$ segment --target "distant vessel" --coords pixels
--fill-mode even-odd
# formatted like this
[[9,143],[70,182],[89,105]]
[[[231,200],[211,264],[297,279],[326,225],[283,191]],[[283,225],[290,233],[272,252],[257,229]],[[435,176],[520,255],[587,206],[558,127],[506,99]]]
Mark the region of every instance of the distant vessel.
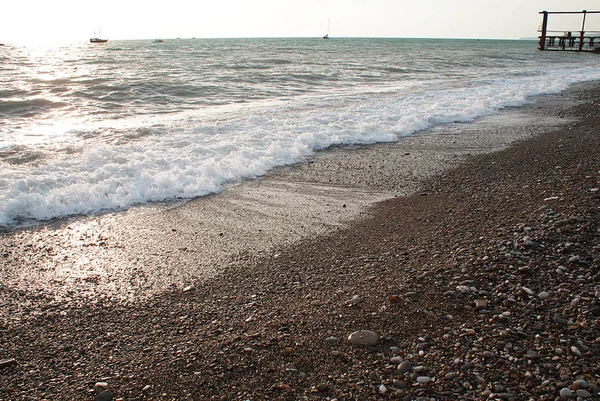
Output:
[[161,39],[160,39],[154,39],[153,42],[156,43],[161,43],[165,41]]
[[95,36],[97,34],[94,31],[94,37],[90,38],[90,43],[105,43],[109,40],[107,39],[103,39],[101,36],[100,30],[98,30],[98,36]]
[[329,39],[330,23],[331,19],[329,17],[328,24],[327,32],[323,37],[323,39]]

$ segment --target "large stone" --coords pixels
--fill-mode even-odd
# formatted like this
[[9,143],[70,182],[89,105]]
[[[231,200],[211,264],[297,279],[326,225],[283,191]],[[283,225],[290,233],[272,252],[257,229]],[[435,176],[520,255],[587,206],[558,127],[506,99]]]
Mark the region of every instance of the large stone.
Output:
[[17,361],[15,359],[11,358],[10,359],[2,360],[0,360],[0,369],[1,369],[12,366],[17,365]]
[[94,390],[97,392],[95,393],[101,393],[108,390],[109,388],[109,386],[107,382],[101,381],[96,383],[94,386]]
[[351,344],[361,346],[372,346],[376,345],[379,339],[379,335],[373,331],[367,330],[359,330],[349,335],[348,340]]
[[407,361],[404,361],[398,365],[398,370],[400,374],[403,374],[412,370],[412,364],[411,362],[406,360]]
[[111,391],[110,390],[106,390],[96,395],[94,401],[112,401],[113,399],[113,395]]

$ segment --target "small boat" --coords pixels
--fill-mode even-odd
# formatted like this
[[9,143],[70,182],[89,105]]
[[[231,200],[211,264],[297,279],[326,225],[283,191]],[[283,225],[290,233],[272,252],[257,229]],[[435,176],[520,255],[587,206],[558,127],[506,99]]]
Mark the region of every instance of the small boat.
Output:
[[323,39],[329,39],[329,35],[330,27],[331,18],[329,18],[328,23],[327,33],[323,36]]
[[162,43],[165,41],[161,39],[155,39],[154,38],[153,43]]
[[95,36],[96,34],[94,31],[94,37],[90,38],[90,43],[104,43],[108,42],[108,39],[105,39],[101,38],[100,30],[98,30],[98,36]]

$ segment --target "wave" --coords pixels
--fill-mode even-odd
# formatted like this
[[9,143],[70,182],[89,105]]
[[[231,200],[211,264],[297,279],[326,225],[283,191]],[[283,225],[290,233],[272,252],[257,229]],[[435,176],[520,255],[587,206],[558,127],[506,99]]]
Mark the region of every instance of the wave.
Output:
[[[222,110],[218,113],[190,113],[163,121],[163,125],[154,128],[138,126],[127,131],[90,135],[88,145],[76,152],[42,161],[38,169],[25,169],[5,164],[0,174],[0,226],[10,226],[31,219],[41,221],[78,214],[92,214],[107,210],[121,210],[139,204],[197,197],[220,191],[229,183],[266,174],[275,167],[297,163],[319,151],[333,146],[397,141],[400,137],[443,124],[472,121],[477,118],[492,114],[505,107],[521,105],[530,101],[531,96],[565,90],[571,83],[600,78],[598,69],[578,69],[565,78],[561,70],[536,76],[510,77],[470,86],[441,88],[437,85],[415,92],[395,91],[329,96],[318,98],[308,97],[303,101],[281,102]],[[0,160],[7,163],[11,156],[10,152],[0,155]],[[20,157],[21,164],[32,162],[24,156]],[[44,155],[37,155],[39,163]]]
[[15,117],[30,117],[43,112],[53,109],[58,109],[67,105],[62,102],[58,102],[43,98],[30,98],[32,99],[8,100],[0,99],[0,113]]
[[13,165],[18,165],[39,163],[45,156],[44,152],[32,147],[22,145],[20,146],[12,146],[4,149],[0,149],[0,161]]

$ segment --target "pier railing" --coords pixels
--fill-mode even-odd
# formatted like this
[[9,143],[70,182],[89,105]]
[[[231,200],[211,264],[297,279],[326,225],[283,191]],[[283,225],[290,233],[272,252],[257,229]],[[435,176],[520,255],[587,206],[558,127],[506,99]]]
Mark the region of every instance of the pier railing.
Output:
[[[585,31],[586,14],[598,14],[600,11],[588,11],[584,10],[579,12],[553,12],[543,11],[539,13],[543,15],[542,25],[539,30],[540,34],[539,39],[539,50],[558,51],[600,52],[600,31]],[[548,30],[548,18],[550,14],[583,14],[581,31],[566,31]]]

